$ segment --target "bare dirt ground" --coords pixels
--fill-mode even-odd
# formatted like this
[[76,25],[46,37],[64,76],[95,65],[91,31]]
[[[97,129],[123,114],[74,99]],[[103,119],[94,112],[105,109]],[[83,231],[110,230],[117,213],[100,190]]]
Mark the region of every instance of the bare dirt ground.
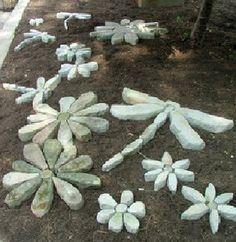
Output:
[[[93,52],[92,59],[99,63],[99,71],[93,73],[91,78],[87,79],[81,77],[71,82],[64,80],[47,102],[55,107],[62,96],[77,96],[89,90],[97,93],[100,101],[110,104],[122,103],[121,93],[124,86],[151,94],[165,100],[169,99],[191,108],[196,108],[207,112],[236,120],[236,109],[235,35],[233,31],[227,30],[211,25],[206,37],[205,46],[202,50],[191,50],[186,39],[197,15],[199,1],[186,1],[185,7],[154,9],[138,9],[132,0],[93,0],[83,1],[32,0],[24,15],[0,74],[0,81],[35,86],[36,79],[40,76],[50,78],[59,71],[60,63],[56,60],[55,51],[58,45],[79,41],[92,47]],[[236,223],[223,219],[218,233],[212,236],[207,216],[194,222],[180,220],[180,214],[191,204],[181,196],[180,188],[174,197],[165,188],[157,193],[153,191],[153,183],[145,183],[140,162],[144,157],[140,154],[132,156],[121,165],[109,173],[102,173],[101,168],[103,162],[122,149],[124,145],[136,138],[151,121],[140,122],[120,121],[107,114],[110,124],[110,130],[102,135],[94,134],[91,143],[77,143],[79,154],[90,154],[95,163],[93,173],[99,175],[104,183],[101,190],[82,190],[86,202],[84,208],[79,211],[71,211],[56,194],[50,213],[41,219],[34,218],[30,210],[31,199],[18,209],[8,209],[4,202],[7,191],[0,186],[0,240],[7,242],[50,241],[63,242],[68,241],[85,242],[132,241],[139,242],[179,241],[183,242],[196,241],[219,242],[236,240]],[[206,148],[200,152],[183,150],[169,130],[167,123],[157,134],[155,139],[142,149],[142,154],[153,159],[160,159],[164,151],[169,151],[174,159],[189,158],[191,162],[190,169],[196,173],[196,183],[188,184],[202,192],[211,181],[216,187],[218,192],[236,192],[235,178],[236,170],[236,129],[217,135],[198,130],[199,133],[206,142]],[[123,189],[131,189],[135,194],[136,200],[142,200],[147,206],[147,215],[141,222],[141,231],[136,235],[131,235],[125,232],[118,234],[108,232],[107,227],[96,223],[96,214],[99,210],[97,199],[101,193],[108,192],[118,199]],[[33,111],[30,104],[17,106],[14,100],[18,94],[4,90],[0,87],[0,178],[11,169],[12,160],[22,159],[23,143],[18,140],[17,133],[18,129],[26,124],[26,117]],[[111,46],[110,42],[99,42],[88,37],[95,25],[102,25],[105,20],[119,21],[123,18],[140,19],[147,21],[159,21],[160,25],[170,30],[166,38],[142,41],[135,47],[128,45]],[[58,37],[56,43],[48,45],[38,43],[16,54],[13,49],[22,39],[22,34],[29,30],[28,20],[33,17],[44,17],[46,23],[40,28]],[[92,21],[70,21],[68,33],[64,30],[63,23],[55,18],[55,14],[60,11],[93,13]],[[235,197],[231,205],[236,205]],[[145,188],[139,192],[138,188]]]

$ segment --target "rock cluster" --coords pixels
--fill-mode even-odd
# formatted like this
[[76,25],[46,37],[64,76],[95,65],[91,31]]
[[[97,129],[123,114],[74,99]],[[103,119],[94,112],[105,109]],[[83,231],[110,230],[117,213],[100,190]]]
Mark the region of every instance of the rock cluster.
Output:
[[29,24],[34,27],[37,27],[44,23],[44,22],[43,18],[33,18],[35,19],[30,19]]

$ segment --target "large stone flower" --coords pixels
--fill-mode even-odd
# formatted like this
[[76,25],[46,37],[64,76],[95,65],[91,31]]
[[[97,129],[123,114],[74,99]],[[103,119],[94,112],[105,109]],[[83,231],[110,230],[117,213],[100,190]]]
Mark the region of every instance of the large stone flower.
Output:
[[236,222],[236,207],[227,204],[233,199],[233,193],[224,193],[216,196],[216,191],[214,185],[210,183],[205,191],[205,197],[201,193],[194,189],[189,187],[183,186],[182,191],[183,196],[188,200],[195,204],[190,206],[186,211],[182,213],[181,218],[183,220],[195,220],[199,219],[207,213],[210,213],[209,220],[212,232],[214,235],[218,230],[218,228],[221,221],[221,217],[231,220]]
[[110,195],[106,193],[99,196],[98,200],[101,211],[98,212],[97,217],[97,221],[102,224],[108,224],[108,229],[112,231],[117,233],[121,232],[124,226],[129,233],[137,233],[139,228],[140,224],[138,219],[145,217],[146,212],[144,203],[140,201],[134,202],[134,196],[132,192],[128,190],[122,192],[121,197],[119,205]]
[[165,152],[163,156],[161,161],[146,159],[143,160],[142,163],[143,168],[149,171],[145,173],[144,177],[146,182],[155,181],[154,186],[154,191],[158,191],[162,188],[167,184],[167,185],[169,189],[172,193],[176,193],[177,189],[178,179],[181,181],[188,182],[193,182],[194,180],[194,173],[191,171],[186,170],[188,169],[190,165],[190,161],[191,160],[187,159],[176,161],[174,164],[172,158],[168,152]]
[[59,141],[50,139],[45,142],[42,152],[38,144],[31,143],[24,146],[23,154],[26,161],[20,160],[14,161],[12,165],[14,171],[6,174],[3,178],[3,186],[12,191],[5,197],[5,203],[11,208],[20,206],[24,201],[28,199],[36,192],[31,207],[31,209],[35,216],[40,217],[44,216],[49,210],[53,201],[54,185],[58,194],[71,209],[76,210],[80,209],[83,205],[83,198],[80,192],[76,187],[81,188],[86,188],[91,187],[96,188],[101,186],[101,181],[97,176],[85,173],[84,172],[89,171],[93,165],[92,159],[86,155],[82,155],[75,159],[71,160],[64,164],[61,161],[61,155],[62,147]]
[[160,28],[158,22],[145,23],[143,20],[136,20],[131,22],[131,21],[127,19],[123,19],[120,23],[106,21],[104,26],[99,26],[95,27],[95,31],[90,33],[90,37],[95,37],[99,40],[107,40],[111,39],[111,41],[112,45],[121,43],[124,41],[132,45],[136,45],[139,39],[154,39],[156,35],[158,35],[166,33],[167,31],[166,29]]
[[98,117],[103,115],[109,110],[109,106],[104,103],[97,103],[97,97],[92,91],[81,95],[77,100],[73,97],[62,97],[59,102],[60,108],[59,112],[51,107],[47,104],[40,104],[34,108],[36,114],[27,117],[29,124],[23,127],[18,132],[19,138],[24,142],[29,141],[32,139],[34,143],[37,143],[41,145],[49,138],[57,137],[65,150],[73,145],[73,134],[79,141],[89,141],[91,138],[91,132],[103,133],[107,131],[109,127],[109,122],[105,119]]

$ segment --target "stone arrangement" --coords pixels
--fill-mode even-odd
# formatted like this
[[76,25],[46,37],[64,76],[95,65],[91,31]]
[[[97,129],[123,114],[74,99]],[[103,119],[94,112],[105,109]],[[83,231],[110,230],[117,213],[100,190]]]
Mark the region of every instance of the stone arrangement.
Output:
[[155,97],[150,96],[147,94],[130,89],[124,88],[122,95],[123,99],[128,105],[112,105],[110,110],[112,115],[117,118],[123,120],[147,120],[151,118],[155,118],[153,123],[149,125],[139,137],[133,142],[129,144],[120,152],[104,163],[103,168],[102,166],[103,171],[109,171],[121,163],[122,163],[125,157],[136,153],[146,144],[153,139],[158,129],[162,127],[169,118],[170,122],[170,129],[184,149],[201,150],[205,148],[205,143],[198,134],[191,126],[205,130],[214,133],[218,133],[226,131],[230,129],[234,126],[234,121],[205,113],[197,110],[181,107],[178,103],[170,101],[165,102]]
[[42,151],[39,145],[32,143],[25,145],[23,152],[25,160],[17,160],[12,163],[12,167],[14,171],[7,173],[3,178],[3,186],[7,189],[11,190],[5,199],[5,203],[11,208],[19,207],[24,201],[29,199],[36,192],[31,205],[31,210],[36,217],[43,217],[50,209],[53,201],[54,185],[57,192],[60,197],[71,209],[76,210],[80,209],[83,205],[84,201],[80,192],[76,187],[80,189],[90,188],[99,188],[101,185],[101,180],[95,175],[84,173],[90,170],[93,165],[92,159],[86,155],[82,155],[75,159],[69,160],[66,164],[61,163],[60,156],[63,148],[58,140],[48,139],[45,143]]
[[46,101],[51,95],[55,88],[59,85],[61,81],[61,76],[57,75],[52,78],[47,81],[46,81],[44,77],[39,77],[37,80],[37,87],[35,88],[30,88],[22,86],[17,85],[15,84],[3,83],[3,88],[7,90],[18,92],[22,94],[22,95],[15,100],[17,104],[27,103],[33,101],[33,105],[34,107]]
[[177,189],[178,180],[185,182],[193,182],[194,180],[194,173],[191,171],[186,170],[189,168],[190,164],[190,160],[188,159],[180,160],[173,163],[173,161],[171,155],[167,152],[165,152],[161,160],[161,161],[146,159],[143,160],[142,163],[143,168],[149,172],[145,173],[144,177],[146,182],[156,181],[154,183],[154,189],[155,191],[159,191],[159,190],[167,185],[168,189],[174,194],[176,193]]
[[58,20],[59,19],[65,19],[64,22],[64,26],[67,31],[68,29],[68,24],[69,20],[74,19],[82,20],[86,20],[91,19],[91,14],[83,13],[73,13],[63,12],[59,12],[59,14],[58,12],[56,16]]
[[143,202],[139,201],[134,202],[134,196],[132,192],[128,190],[122,191],[120,202],[119,204],[115,201],[113,197],[107,193],[99,195],[98,201],[101,211],[98,212],[97,217],[97,222],[103,224],[108,224],[108,229],[116,233],[122,232],[124,226],[128,232],[134,234],[138,232],[140,225],[139,219],[143,218],[146,214],[146,210],[145,206]]
[[24,36],[25,40],[23,40],[20,44],[15,47],[15,52],[18,52],[30,45],[36,42],[38,42],[42,41],[44,43],[50,43],[55,41],[56,39],[56,37],[48,34],[47,32],[41,32],[37,30],[33,29],[31,29],[29,33],[24,33]]
[[106,21],[104,26],[99,26],[95,27],[95,31],[90,33],[90,37],[95,38],[97,38],[97,40],[111,40],[112,45],[119,44],[123,42],[124,42],[128,43],[132,45],[136,45],[138,43],[139,39],[153,39],[156,37],[154,36],[162,35],[167,33],[167,29],[163,28],[160,28],[158,22],[154,22],[146,23],[142,20],[136,20],[131,22],[129,19],[123,19],[119,23]]
[[184,198],[192,202],[194,205],[190,206],[187,210],[182,213],[181,218],[183,220],[195,220],[199,219],[206,214],[210,213],[209,217],[209,221],[212,233],[214,234],[218,231],[219,225],[221,221],[221,217],[236,222],[236,207],[227,204],[233,199],[233,193],[224,193],[216,196],[216,191],[214,185],[210,183],[205,191],[204,197],[201,193],[194,189],[189,187],[183,186],[182,190],[182,194]]
[[43,18],[33,18],[35,19],[30,19],[29,24],[34,27],[37,27],[44,23],[44,22]]

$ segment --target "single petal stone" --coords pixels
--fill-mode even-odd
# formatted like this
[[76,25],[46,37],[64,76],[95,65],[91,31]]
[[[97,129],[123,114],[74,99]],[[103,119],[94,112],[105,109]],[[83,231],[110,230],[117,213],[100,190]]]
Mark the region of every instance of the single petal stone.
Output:
[[165,172],[160,173],[157,177],[154,184],[154,191],[158,191],[162,188],[165,187],[167,179],[169,172],[167,171],[163,171]]
[[35,115],[31,115],[27,117],[27,121],[30,123],[35,123],[44,121],[49,119],[56,118],[52,115],[42,114],[33,114]]
[[3,182],[3,187],[7,189],[11,189],[18,186],[22,183],[28,180],[30,180],[39,176],[39,174],[37,173],[32,173],[14,172],[10,172],[6,174],[3,177],[2,184]]
[[125,213],[124,216],[124,225],[126,229],[128,232],[133,234],[137,233],[140,225],[139,220],[133,215],[129,213]]
[[196,190],[190,187],[184,186],[183,186],[181,191],[183,196],[184,196],[184,198],[190,201],[195,204],[198,203],[205,203],[206,201],[205,197],[199,192]]
[[195,204],[189,207],[186,211],[182,213],[181,218],[183,220],[196,220],[200,218],[206,214],[207,212],[208,214],[209,208],[203,203],[198,203],[200,204]]
[[108,229],[116,233],[118,233],[122,231],[123,227],[123,214],[121,213],[116,212],[111,218],[109,221],[108,225]]
[[218,211],[223,218],[234,221],[235,223],[236,221],[236,207],[229,205],[220,204],[219,206],[218,204]]
[[218,204],[226,204],[233,200],[233,193],[225,193],[218,195],[215,199],[214,201]]
[[141,139],[136,139],[135,141],[127,145],[121,152],[122,155],[125,156],[136,154],[142,147],[143,145],[143,140]]
[[85,126],[73,121],[69,120],[68,119],[68,123],[72,132],[72,133],[77,137],[75,138],[81,141],[88,142],[91,138],[92,135],[90,129]]
[[72,80],[76,78],[77,76],[77,65],[72,65],[72,66],[67,75],[67,79],[70,80]]
[[106,193],[102,194],[101,194],[98,199],[98,204],[99,202],[100,209],[114,209],[117,205],[117,203],[110,194]]
[[190,160],[188,159],[185,159],[177,161],[172,165],[173,170],[174,169],[188,169],[190,165]]
[[175,169],[175,174],[179,180],[186,182],[193,182],[194,180],[194,173],[191,171],[186,170],[182,169]]
[[205,198],[207,202],[211,202],[214,201],[216,195],[216,191],[214,186],[211,182],[206,189],[205,192]]
[[61,79],[60,75],[57,75],[47,81],[45,84],[45,88],[51,91],[52,91],[61,83]]
[[158,126],[154,123],[153,123],[147,127],[141,135],[140,138],[141,139],[143,140],[143,145],[147,144],[149,141],[153,139],[156,133]]
[[175,174],[176,173],[170,173],[168,176],[167,185],[170,191],[174,194],[176,193],[177,189],[177,185],[178,183],[177,178]]
[[37,168],[27,162],[26,162],[22,160],[17,160],[13,162],[12,165],[12,169],[19,172],[32,173],[40,173],[41,171]]
[[70,97],[65,97],[61,98],[59,102],[60,108],[60,112],[68,112],[68,111],[70,107],[75,101],[76,99],[74,97],[68,96]]
[[171,155],[167,152],[164,152],[162,159],[162,162],[166,165],[171,166],[173,162]]
[[43,151],[45,158],[50,168],[51,169],[53,170],[55,165],[62,150],[62,147],[59,141],[55,139],[48,139],[44,144]]
[[105,209],[101,210],[99,213],[98,211],[97,217],[97,219],[96,217],[98,223],[105,224],[107,224],[111,217],[114,215],[115,211],[114,209]]
[[117,211],[115,212],[125,213],[127,210],[128,206],[125,204],[119,204],[117,205],[115,210]]
[[48,168],[48,166],[44,158],[44,156],[41,150],[39,145],[37,144],[31,143],[26,145],[25,145],[23,150],[23,154],[26,160],[27,161],[34,165],[43,170]]
[[124,36],[125,42],[126,42],[132,45],[136,45],[137,44],[139,39],[137,35],[138,34],[132,33],[126,33]]
[[112,36],[111,41],[112,45],[114,45],[122,43],[124,39],[124,33],[120,32],[121,33],[118,32],[116,33]]
[[63,201],[73,210],[78,210],[83,206],[84,202],[83,198],[81,194],[78,189],[73,186],[69,183],[58,178],[54,177],[52,178],[58,194]]
[[86,155],[82,155],[77,158],[61,166],[58,170],[58,171],[62,173],[65,172],[83,172],[91,170],[91,169],[93,166],[93,162],[90,156]]
[[35,107],[34,108],[35,111],[39,113],[53,115],[53,116],[57,116],[59,114],[58,111],[57,111],[49,106],[48,104],[40,104]]
[[122,163],[124,159],[124,156],[120,153],[119,153],[115,155],[110,159],[104,163],[102,167],[102,171],[108,172],[109,171],[116,167],[118,165]]
[[61,143],[63,147],[66,146],[71,143],[73,139],[71,130],[67,122],[65,121],[63,122],[61,122],[58,132],[58,137],[57,137],[59,142]]
[[161,128],[165,123],[167,121],[168,115],[166,112],[161,112],[161,114],[160,112],[154,120],[154,122],[157,126],[157,129]]
[[23,104],[21,103],[31,102],[34,98],[37,93],[37,91],[30,91],[32,92],[28,92],[23,94],[19,97],[15,99],[16,104]]
[[146,212],[145,206],[143,202],[139,201],[138,201],[134,203],[128,208],[128,212],[132,214],[138,218],[143,218],[145,216]]
[[22,203],[28,199],[34,194],[41,182],[41,178],[39,176],[35,178],[27,181],[23,183],[19,186],[13,189],[6,197],[4,201],[10,208],[12,208],[20,206]]
[[[45,98],[45,93],[42,91],[41,91],[37,93],[33,99],[33,107],[35,107],[40,104],[42,104]],[[49,97],[49,94],[48,95]]]
[[105,114],[109,111],[109,106],[107,104],[103,103],[97,103],[99,104],[95,104],[89,107],[79,111],[75,113],[74,114],[74,115],[79,116],[101,116]]
[[219,225],[221,221],[219,214],[217,210],[218,209],[214,209],[212,210],[211,210],[209,218],[209,221],[211,228],[212,233],[214,234],[218,231]]
[[35,216],[40,218],[44,216],[50,209],[53,199],[53,186],[52,179],[50,178],[48,179],[44,179],[40,187],[36,193],[31,205],[31,210]]
[[151,170],[145,173],[144,176],[145,181],[148,182],[155,181],[158,175],[162,172],[163,172],[163,169],[154,169],[156,170]]
[[155,160],[147,159],[145,159],[142,161],[142,165],[145,170],[152,170],[161,169],[165,166],[164,165],[162,162]]
[[84,173],[58,173],[58,177],[71,183],[75,185],[80,188],[86,188],[90,187],[97,188],[101,187],[101,182],[100,178],[95,175]]
[[132,203],[133,205],[134,199],[134,195],[132,191],[128,190],[124,190],[121,195],[121,198],[120,203],[123,204],[127,204],[125,205],[130,206]]

